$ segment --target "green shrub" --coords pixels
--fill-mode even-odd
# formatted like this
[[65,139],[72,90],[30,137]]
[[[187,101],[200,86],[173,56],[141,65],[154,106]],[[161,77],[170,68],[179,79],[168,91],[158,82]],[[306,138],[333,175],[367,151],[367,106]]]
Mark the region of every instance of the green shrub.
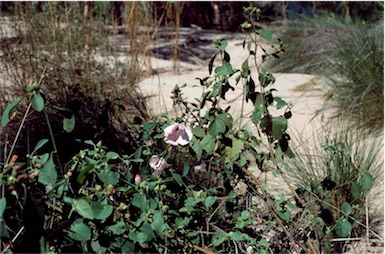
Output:
[[[327,238],[345,238],[361,236],[365,230],[370,230],[369,225],[364,224],[364,217],[368,216],[365,209],[377,199],[381,190],[375,190],[383,184],[383,140],[376,134],[367,135],[364,130],[358,131],[350,129],[342,122],[331,125],[332,131],[325,131],[323,139],[318,141],[318,145],[312,150],[305,150],[303,146],[294,151],[296,156],[291,159],[285,172],[289,179],[295,183],[296,191],[305,202],[304,210],[300,213],[308,219],[298,222],[305,227],[319,232],[319,239],[326,251],[330,247]],[[334,242],[333,251],[342,251],[344,242]],[[299,140],[304,146],[305,144],[299,136]],[[317,223],[308,223],[316,219]]]
[[[1,176],[2,194],[1,222],[10,230],[2,231],[2,237],[14,244],[14,250],[19,250],[29,242],[30,247],[45,252],[150,252],[220,252],[255,251],[266,254],[269,249],[286,252],[293,248],[299,252],[299,248],[287,229],[291,213],[281,210],[282,202],[274,202],[261,183],[247,169],[250,163],[245,154],[252,154],[259,162],[261,169],[269,163],[276,165],[278,171],[283,158],[290,150],[286,131],[289,117],[271,113],[278,109],[288,109],[287,103],[273,94],[275,90],[272,86],[275,80],[272,74],[258,65],[259,78],[254,81],[249,63],[257,63],[256,51],[260,49],[260,36],[274,44],[271,32],[265,29],[255,30],[248,21],[241,26],[247,31],[243,47],[249,54],[238,70],[232,66],[226,40],[213,40],[217,52],[209,63],[209,76],[198,79],[204,91],[194,102],[188,102],[183,97],[183,85],[177,85],[172,94],[175,110],[179,110],[178,117],[172,118],[163,115],[152,121],[142,121],[139,133],[138,145],[132,153],[120,154],[105,147],[102,142],[85,141],[86,148],[79,151],[63,166],[58,163],[55,151],[45,152],[44,147],[50,142],[55,143],[54,129],[50,129],[49,138],[38,141],[31,153],[26,155],[26,160],[15,158],[13,146],[7,155]],[[49,118],[45,112],[52,106],[49,102],[49,94],[44,98],[44,87],[39,82],[28,84],[25,95],[7,106],[2,116],[2,125],[6,127],[15,120],[12,116],[25,100],[28,106],[23,116],[30,116],[30,110],[42,115],[48,124]],[[241,125],[235,127],[228,108],[222,108],[221,103],[236,85],[243,85],[245,102],[254,105],[254,112],[247,116],[259,131],[256,136]],[[273,237],[257,230],[254,219],[260,216],[259,221],[277,229]],[[250,203],[248,193],[267,203],[268,211],[261,215],[256,204]],[[266,50],[263,59],[278,55],[282,46],[278,41],[271,52]],[[63,120],[64,131],[70,131],[74,125],[71,114]],[[291,240],[273,246],[273,239],[281,239],[286,236]],[[258,8],[246,8],[247,12],[258,13]],[[215,58],[220,59],[220,65],[214,66]],[[60,111],[67,112],[67,109],[55,107]]]

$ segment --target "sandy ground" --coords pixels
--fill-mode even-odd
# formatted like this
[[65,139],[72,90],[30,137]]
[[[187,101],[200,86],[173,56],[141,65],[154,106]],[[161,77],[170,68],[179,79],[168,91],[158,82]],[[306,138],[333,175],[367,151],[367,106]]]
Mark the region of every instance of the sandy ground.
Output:
[[[322,82],[318,77],[313,75],[286,73],[274,73],[277,82],[271,87],[279,90],[273,94],[294,105],[292,109],[293,116],[289,121],[289,131],[294,133],[298,131],[306,138],[312,137],[315,131],[321,128],[326,122],[323,116],[326,112],[318,113],[322,111],[324,105],[321,93],[317,93],[317,90],[322,88]],[[141,81],[138,85],[144,94],[153,95],[150,101],[150,107],[157,113],[166,111],[170,113],[173,113],[172,101],[170,97],[173,89],[176,85],[186,84],[182,91],[185,98],[189,101],[194,101],[194,98],[199,98],[203,90],[200,86],[199,81],[195,78],[203,78],[209,76],[208,67],[208,60],[194,65],[190,63],[180,62],[180,67],[179,74],[173,73],[171,61],[160,60],[152,57],[152,65],[156,68],[162,68],[163,73],[151,76]],[[247,56],[247,50],[242,49],[243,36],[240,34],[235,34],[229,41],[229,45],[227,51],[231,57],[231,63],[234,68],[240,69],[243,62]],[[241,82],[235,87],[235,92],[229,92],[223,105],[226,106],[230,105],[234,118],[239,115],[242,105],[242,85]],[[244,115],[253,111],[253,106],[249,103],[244,105]],[[251,67],[253,79],[257,81],[256,69]],[[229,35],[225,34],[219,36],[214,34],[213,37],[228,39]],[[205,48],[213,48],[212,44],[202,47]],[[263,54],[261,50],[257,52],[258,57]],[[269,49],[269,46],[262,42],[265,48]],[[206,40],[202,35],[201,40]]]

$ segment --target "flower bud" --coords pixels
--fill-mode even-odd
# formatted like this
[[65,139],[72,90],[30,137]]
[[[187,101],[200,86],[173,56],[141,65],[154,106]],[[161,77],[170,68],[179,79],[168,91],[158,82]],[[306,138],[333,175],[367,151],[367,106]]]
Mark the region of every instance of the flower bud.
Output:
[[141,183],[142,179],[141,175],[140,174],[136,174],[134,179],[135,183],[136,185],[137,183],[137,185]]

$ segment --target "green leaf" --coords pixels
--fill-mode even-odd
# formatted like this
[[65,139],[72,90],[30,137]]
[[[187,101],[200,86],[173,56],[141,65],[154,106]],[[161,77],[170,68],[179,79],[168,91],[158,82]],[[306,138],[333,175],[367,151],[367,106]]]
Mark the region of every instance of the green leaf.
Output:
[[217,118],[209,125],[208,131],[211,135],[216,137],[218,134],[223,133],[226,131],[226,126],[222,121]]
[[265,239],[261,239],[258,243],[259,246],[264,247],[269,247],[269,242]]
[[232,141],[232,147],[226,146],[227,157],[226,155],[225,162],[227,163],[232,162],[238,159],[244,148],[244,142],[241,140],[236,138],[232,135],[229,135],[229,137]]
[[214,46],[219,49],[223,50],[227,47],[228,43],[228,41],[224,39],[219,39],[221,40],[215,39],[214,40]]
[[99,242],[100,241],[91,241],[91,247],[94,253],[100,254],[102,253],[106,253],[107,248],[106,250],[106,248],[101,246]]
[[108,184],[115,185],[118,183],[119,179],[119,173],[111,170],[110,168],[104,168],[98,175],[99,179],[105,183]]
[[347,216],[352,213],[352,208],[350,204],[345,201],[341,206],[341,209],[345,216]]
[[280,216],[283,220],[287,221],[291,218],[291,214],[290,211],[280,212],[279,210],[278,212],[279,218]]
[[232,66],[229,62],[223,62],[223,64],[222,65],[215,68],[215,74],[217,74],[223,77],[226,76],[228,76],[234,73]]
[[242,71],[246,72],[250,71],[249,70],[248,58],[243,62],[242,67]]
[[250,212],[247,210],[243,210],[245,211],[242,211],[241,215],[241,219],[245,220],[249,219],[250,215]]
[[213,196],[208,196],[207,198],[206,196],[205,202],[205,204],[204,202],[206,208],[208,208],[212,206],[216,201],[216,198]]
[[2,127],[5,127],[8,123],[10,119],[11,115],[12,115],[16,108],[24,98],[24,96],[22,97],[17,99],[13,101],[8,105],[7,106],[4,111],[2,115],[1,121]]
[[261,119],[262,113],[262,111],[260,109],[256,108],[255,109],[252,114],[251,117],[252,122],[256,125],[258,125]]
[[49,140],[47,139],[43,139],[39,140],[34,149],[33,152],[34,153],[47,143]]
[[43,110],[44,106],[44,101],[43,97],[40,94],[36,93],[31,96],[31,102],[32,106],[36,111],[41,112]]
[[137,235],[137,239],[139,243],[144,243],[148,240],[148,236],[147,234],[143,232],[139,232]]
[[[147,242],[151,241],[155,237],[155,233],[152,227],[153,226],[147,223],[145,223],[140,227],[140,231],[146,234],[147,236]],[[162,228],[165,224],[163,222],[162,226],[159,227],[159,229],[161,233],[158,233],[158,236],[160,236],[160,238],[164,239],[164,236]]]
[[237,221],[237,224],[236,222],[235,227],[242,229],[243,228],[247,225],[246,221],[244,221],[240,220],[242,221]]
[[288,126],[288,122],[287,119],[281,116],[277,117],[273,117],[272,120],[272,136],[278,139],[280,139],[282,136],[283,132],[285,132]]
[[242,233],[238,232],[230,232],[229,235],[231,240],[236,241],[238,241],[245,240],[245,239]]
[[223,243],[226,239],[227,238],[227,234],[225,232],[221,230],[218,230],[214,233],[211,244],[212,243],[214,247],[218,246]]
[[274,40],[273,39],[273,36],[271,32],[269,30],[265,29],[261,29],[258,31],[260,36],[264,39],[270,41]]
[[280,109],[287,105],[287,103],[279,97],[275,97],[274,99],[277,103],[277,109]]
[[370,173],[366,172],[364,172],[359,182],[364,190],[368,190],[372,187],[374,183],[374,179],[372,175]]
[[201,141],[200,143],[203,150],[205,150],[207,153],[212,154],[214,152],[216,145],[216,141],[214,137],[210,135],[206,135]]
[[91,240],[91,231],[89,227],[85,224],[84,224],[82,219],[76,219],[72,224],[69,231],[69,236],[73,239],[77,241],[87,241]]
[[106,156],[107,160],[114,160],[118,158],[119,158],[119,154],[115,152],[111,151],[107,152]]
[[82,168],[82,169],[77,178],[77,182],[81,184],[83,183],[84,179],[85,179],[87,174],[93,169],[94,169],[94,165],[92,164],[90,164],[86,166]]
[[91,202],[91,207],[93,215],[94,218],[100,220],[104,220],[109,217],[112,213],[113,211],[113,207],[110,205],[105,205],[98,201],[95,201]]
[[212,135],[210,136],[216,137],[218,134],[223,133],[226,131],[226,127],[228,127],[230,130],[232,127],[233,119],[229,113],[222,113],[217,116],[210,125],[208,129],[208,132]]
[[220,94],[222,85],[221,82],[216,82],[213,87],[213,89],[212,96],[215,97],[219,95]]
[[217,120],[218,119],[224,123],[228,128],[232,128],[233,120],[230,114],[228,113],[222,113],[217,116]]
[[114,234],[119,235],[123,234],[126,230],[126,224],[122,221],[121,221],[117,222],[117,223],[113,225],[108,227],[107,230],[107,231],[111,231]]
[[5,212],[6,204],[6,198],[1,198],[0,201],[0,222],[2,225],[3,216],[4,210]]
[[73,201],[73,205],[77,213],[78,213],[85,218],[90,219],[94,219],[94,216],[93,211],[90,205],[87,201],[83,199],[79,199],[79,200],[74,199]]
[[8,230],[5,226],[5,223],[2,223],[0,219],[0,237],[9,238],[10,238],[10,236]]
[[172,172],[172,178],[181,186],[185,185],[184,184],[184,183],[180,174]]
[[156,211],[153,215],[152,219],[153,219],[152,223],[151,224],[151,228],[155,231],[156,231],[159,236],[163,236],[163,227],[165,224],[162,213],[160,211]]
[[183,170],[182,177],[186,177],[188,174],[190,170],[190,165],[186,164],[183,164]]
[[348,237],[350,234],[352,230],[352,225],[348,220],[344,218],[345,219],[338,220],[336,224],[335,230],[338,236],[341,237]]
[[68,118],[64,117],[63,122],[63,129],[68,133],[72,132],[72,131],[75,127],[75,116],[72,114],[70,118]]
[[202,156],[203,150],[200,143],[200,140],[196,139],[196,138],[194,135],[192,139],[190,142],[190,146],[193,151],[194,152],[196,156],[198,161],[200,161]]
[[40,163],[41,165],[45,164],[48,160],[50,156],[50,154],[49,153],[45,153],[41,155],[40,158]]
[[42,168],[39,170],[38,179],[40,183],[45,184],[55,184],[58,176],[53,159],[53,154],[51,153],[47,162],[43,164]]
[[353,197],[357,199],[359,199],[361,196],[362,188],[358,183],[354,182],[353,182],[351,186],[351,192]]
[[140,193],[135,193],[131,202],[132,205],[138,208],[142,209],[142,198]]
[[194,136],[201,138],[205,136],[206,135],[205,130],[204,128],[200,127],[196,127],[192,129],[192,132]]
[[182,228],[187,225],[189,224],[190,220],[190,218],[186,217],[182,219],[183,218],[178,218],[178,216],[175,220],[175,224],[177,225],[177,228]]

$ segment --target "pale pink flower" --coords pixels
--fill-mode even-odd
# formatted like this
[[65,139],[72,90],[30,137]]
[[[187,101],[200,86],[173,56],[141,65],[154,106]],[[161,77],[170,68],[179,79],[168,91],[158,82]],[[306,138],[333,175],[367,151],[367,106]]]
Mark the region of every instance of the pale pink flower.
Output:
[[203,162],[202,163],[194,167],[194,172],[206,172],[207,165]]
[[149,166],[154,169],[157,176],[160,176],[163,171],[167,166],[167,163],[163,157],[159,158],[157,155],[153,155],[150,159]]
[[139,184],[142,180],[142,178],[140,174],[136,174],[134,180],[136,184]]
[[164,129],[165,141],[165,142],[174,146],[180,145],[182,146],[187,145],[192,138],[192,132],[188,129],[182,124],[178,123],[175,123],[171,125]]
[[67,176],[70,177],[72,176],[73,172],[74,171],[70,170],[67,172]]

